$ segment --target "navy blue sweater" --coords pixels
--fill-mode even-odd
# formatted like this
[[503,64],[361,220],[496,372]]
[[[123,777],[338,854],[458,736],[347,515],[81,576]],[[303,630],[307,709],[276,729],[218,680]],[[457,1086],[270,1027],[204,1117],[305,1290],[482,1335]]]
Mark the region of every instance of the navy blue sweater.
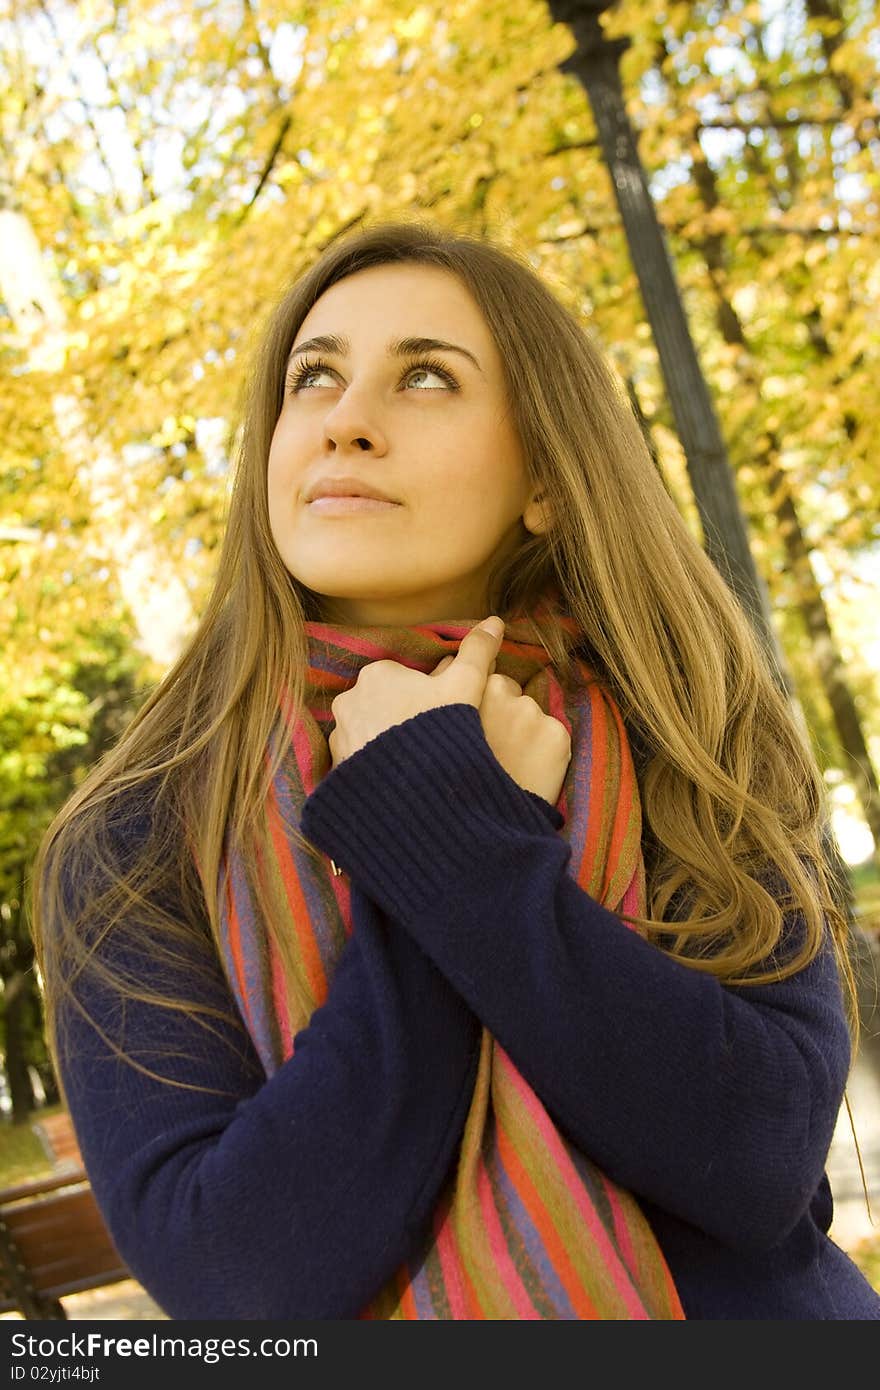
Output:
[[[416,1248],[456,1153],[473,1088],[481,1023],[499,1040],[566,1136],[618,1183],[636,1194],[660,1242],[689,1319],[791,1320],[880,1319],[880,1299],[851,1260],[827,1236],[833,1204],[824,1168],[848,1073],[850,1047],[834,965],[828,952],[791,979],[736,990],[671,960],[580,889],[565,871],[570,854],[558,809],[516,784],[493,757],[475,708],[460,703],[425,712],[384,732],[328,774],[304,804],[302,830],[351,877],[354,930],[338,962],[325,1003],[295,1039],[295,1055],[267,1081],[248,1038],[217,1021],[210,1033],[184,1015],[131,999],[124,1004],[93,981],[77,987],[105,1033],[104,1039],[71,1009],[62,1014],[73,1047],[61,1075],[96,1198],[124,1260],[167,1314],[176,1319],[353,1319]],[[128,931],[101,946],[104,958],[170,993],[236,1012],[222,969],[194,934],[190,964],[162,962],[144,932],[135,955]],[[141,1063],[185,1084],[185,1089],[152,1079],[116,1056],[108,1038]],[[125,820],[119,852],[130,852],[144,832],[141,818]]]

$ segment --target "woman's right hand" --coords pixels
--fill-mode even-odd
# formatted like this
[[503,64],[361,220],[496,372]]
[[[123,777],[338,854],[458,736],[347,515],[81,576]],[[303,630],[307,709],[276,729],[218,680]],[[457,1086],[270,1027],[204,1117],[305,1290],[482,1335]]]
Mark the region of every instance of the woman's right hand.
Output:
[[559,797],[572,754],[571,740],[567,728],[553,716],[545,713],[533,698],[525,694],[513,678],[499,674],[491,674],[487,681],[479,711],[483,731],[493,753],[504,769],[523,789],[536,793],[554,806]]
[[[532,697],[525,695],[514,678],[492,672],[487,679],[479,709],[484,734],[494,755],[504,769],[523,789],[536,793],[554,806],[559,797],[572,754],[570,735],[565,726],[553,716],[546,714]],[[452,658],[447,656],[435,670],[442,670]]]

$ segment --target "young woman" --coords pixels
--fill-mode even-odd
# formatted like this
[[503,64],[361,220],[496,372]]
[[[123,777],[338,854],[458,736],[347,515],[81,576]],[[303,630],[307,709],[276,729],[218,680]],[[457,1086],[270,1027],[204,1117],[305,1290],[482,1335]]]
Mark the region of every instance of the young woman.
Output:
[[213,593],[191,644],[50,826],[33,869],[33,915],[54,1054],[98,1203],[129,1267],[172,1319],[879,1319],[880,1298],[828,1234],[833,1204],[824,1168],[851,1061],[852,974],[822,846],[823,781],[743,612],[673,507],[614,379],[575,321],[519,257],[477,240],[409,223],[377,227],[333,245],[276,305],[252,373],[235,484]]

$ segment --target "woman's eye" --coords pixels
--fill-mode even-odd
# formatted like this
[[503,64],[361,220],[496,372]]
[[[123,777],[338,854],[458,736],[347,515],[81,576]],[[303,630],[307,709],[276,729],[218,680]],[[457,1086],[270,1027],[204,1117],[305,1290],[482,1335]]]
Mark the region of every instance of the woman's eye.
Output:
[[[303,361],[292,369],[287,378],[287,389],[295,393],[312,388],[315,378],[324,375],[332,375],[329,367],[324,363]],[[434,375],[441,381],[444,389],[458,390],[458,384],[452,376],[441,364],[428,361],[412,365],[404,372],[402,380],[407,381],[414,378]],[[427,389],[437,389],[435,386]]]
[[302,389],[310,383],[310,379],[327,373],[327,368],[311,367],[304,366],[299,372],[293,374],[291,381],[294,389]]
[[449,373],[440,364],[424,363],[418,364],[409,369],[406,375],[410,377],[421,375],[433,375],[441,380],[445,388],[457,389],[457,384]]
[[296,392],[308,386],[312,377],[325,373],[329,370],[324,364],[303,360],[289,370],[286,381],[286,389],[291,392]]

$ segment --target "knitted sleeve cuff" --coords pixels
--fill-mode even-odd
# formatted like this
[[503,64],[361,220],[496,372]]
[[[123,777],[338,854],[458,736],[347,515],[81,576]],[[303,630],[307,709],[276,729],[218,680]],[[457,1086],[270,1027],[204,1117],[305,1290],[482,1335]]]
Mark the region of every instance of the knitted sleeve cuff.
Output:
[[565,819],[545,798],[521,788],[496,759],[483,733],[477,708],[463,703],[428,710],[386,730],[330,771],[306,800],[301,819],[302,833],[378,901],[385,901],[392,910],[411,912],[418,902],[435,901],[453,879],[472,877],[481,841],[503,835],[514,849],[518,839],[555,838]]

